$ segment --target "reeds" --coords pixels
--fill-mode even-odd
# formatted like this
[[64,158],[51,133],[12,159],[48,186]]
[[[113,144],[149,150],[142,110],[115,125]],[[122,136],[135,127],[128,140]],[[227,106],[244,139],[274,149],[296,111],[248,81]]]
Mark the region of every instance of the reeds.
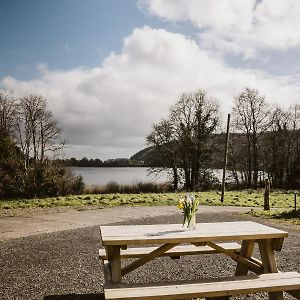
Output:
[[116,182],[112,181],[104,185],[90,185],[85,187],[84,194],[109,194],[113,193],[128,194],[151,193],[161,193],[172,192],[173,188],[171,184],[166,182],[166,183],[141,182],[130,184],[120,184]]

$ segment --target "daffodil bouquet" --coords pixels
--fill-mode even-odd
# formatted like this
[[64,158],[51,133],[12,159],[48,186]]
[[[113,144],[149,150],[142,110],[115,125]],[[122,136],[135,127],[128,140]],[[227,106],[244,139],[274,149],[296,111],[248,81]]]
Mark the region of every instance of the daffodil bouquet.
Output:
[[185,197],[180,199],[179,202],[178,207],[183,210],[184,218],[183,223],[183,227],[185,227],[188,229],[195,229],[196,219],[196,213],[198,209],[199,201],[199,199],[196,199],[194,195],[186,194]]

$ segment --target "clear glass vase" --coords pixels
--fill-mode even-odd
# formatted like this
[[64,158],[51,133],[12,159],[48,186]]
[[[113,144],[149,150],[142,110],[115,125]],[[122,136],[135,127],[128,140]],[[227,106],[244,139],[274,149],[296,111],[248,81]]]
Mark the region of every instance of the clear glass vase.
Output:
[[185,219],[183,224],[183,228],[186,230],[194,230],[196,227],[196,213],[190,215],[183,218]]

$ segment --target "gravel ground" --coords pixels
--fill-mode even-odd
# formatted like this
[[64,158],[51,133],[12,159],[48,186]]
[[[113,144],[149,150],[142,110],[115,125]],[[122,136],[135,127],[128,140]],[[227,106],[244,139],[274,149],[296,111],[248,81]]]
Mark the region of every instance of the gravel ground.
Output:
[[[72,207],[68,209],[64,208],[56,208],[43,210],[39,209],[24,209],[24,211],[12,209],[4,212],[10,214],[3,217],[3,213],[0,209],[0,241],[9,240],[14,238],[18,238],[45,233],[50,233],[99,225],[110,224],[116,220],[119,222],[125,222],[148,217],[156,217],[166,215],[170,217],[174,214],[178,214],[178,207],[174,206],[154,206],[150,207],[144,206],[137,206],[133,207],[127,206],[119,206],[102,209],[93,207],[79,208]],[[236,213],[247,212],[252,208],[246,207],[220,206],[201,206],[201,213],[211,213],[209,212],[220,213],[229,212]]]
[[[0,243],[0,299],[12,299],[77,300],[86,300],[103,299],[103,276],[100,263],[97,257],[97,249],[101,246],[99,226],[82,228],[9,240]],[[124,282],[140,282],[197,278],[233,275],[236,264],[222,255],[201,255],[203,256],[184,257],[179,260],[172,260],[168,258],[160,258],[125,276]],[[254,221],[260,222],[289,231],[289,236],[285,241],[283,249],[278,255],[278,262],[279,268],[285,271],[300,271],[299,231],[297,227],[289,227],[277,223],[275,224],[255,218]],[[183,220],[181,214],[160,216],[124,221],[115,224],[144,224],[179,223]],[[230,212],[223,213],[203,213],[196,218],[202,222],[211,222],[232,221],[246,219],[251,219],[251,217]],[[236,297],[232,299],[267,299],[266,295],[258,294],[249,296]],[[287,295],[286,299],[293,299]]]

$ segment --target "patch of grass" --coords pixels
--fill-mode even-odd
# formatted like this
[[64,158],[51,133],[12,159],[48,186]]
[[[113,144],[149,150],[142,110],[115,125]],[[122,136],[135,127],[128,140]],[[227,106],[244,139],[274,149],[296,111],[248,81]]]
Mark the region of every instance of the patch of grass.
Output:
[[[137,205],[142,206],[151,206],[155,205],[159,206],[168,205],[177,205],[179,198],[184,196],[185,193],[153,193],[121,194],[119,193],[105,194],[71,195],[63,197],[62,196],[58,197],[39,199],[28,199],[0,200],[0,210],[8,209],[21,208],[51,207],[68,206],[79,207],[90,206],[94,206],[102,208],[123,205],[133,206]],[[230,206],[263,207],[263,190],[243,190],[239,191],[229,191],[225,193],[224,203],[220,202],[220,191],[210,191],[193,193],[196,197],[200,197],[200,205],[223,205]],[[283,208],[287,209],[293,207],[294,203],[294,191],[273,191],[270,196],[270,206],[273,208]]]
[[300,225],[300,209],[296,210],[276,209],[278,210],[262,211],[258,211],[252,210],[247,214],[251,214],[253,216],[259,217],[263,217],[269,219],[276,219],[280,220],[287,221],[294,224]]

